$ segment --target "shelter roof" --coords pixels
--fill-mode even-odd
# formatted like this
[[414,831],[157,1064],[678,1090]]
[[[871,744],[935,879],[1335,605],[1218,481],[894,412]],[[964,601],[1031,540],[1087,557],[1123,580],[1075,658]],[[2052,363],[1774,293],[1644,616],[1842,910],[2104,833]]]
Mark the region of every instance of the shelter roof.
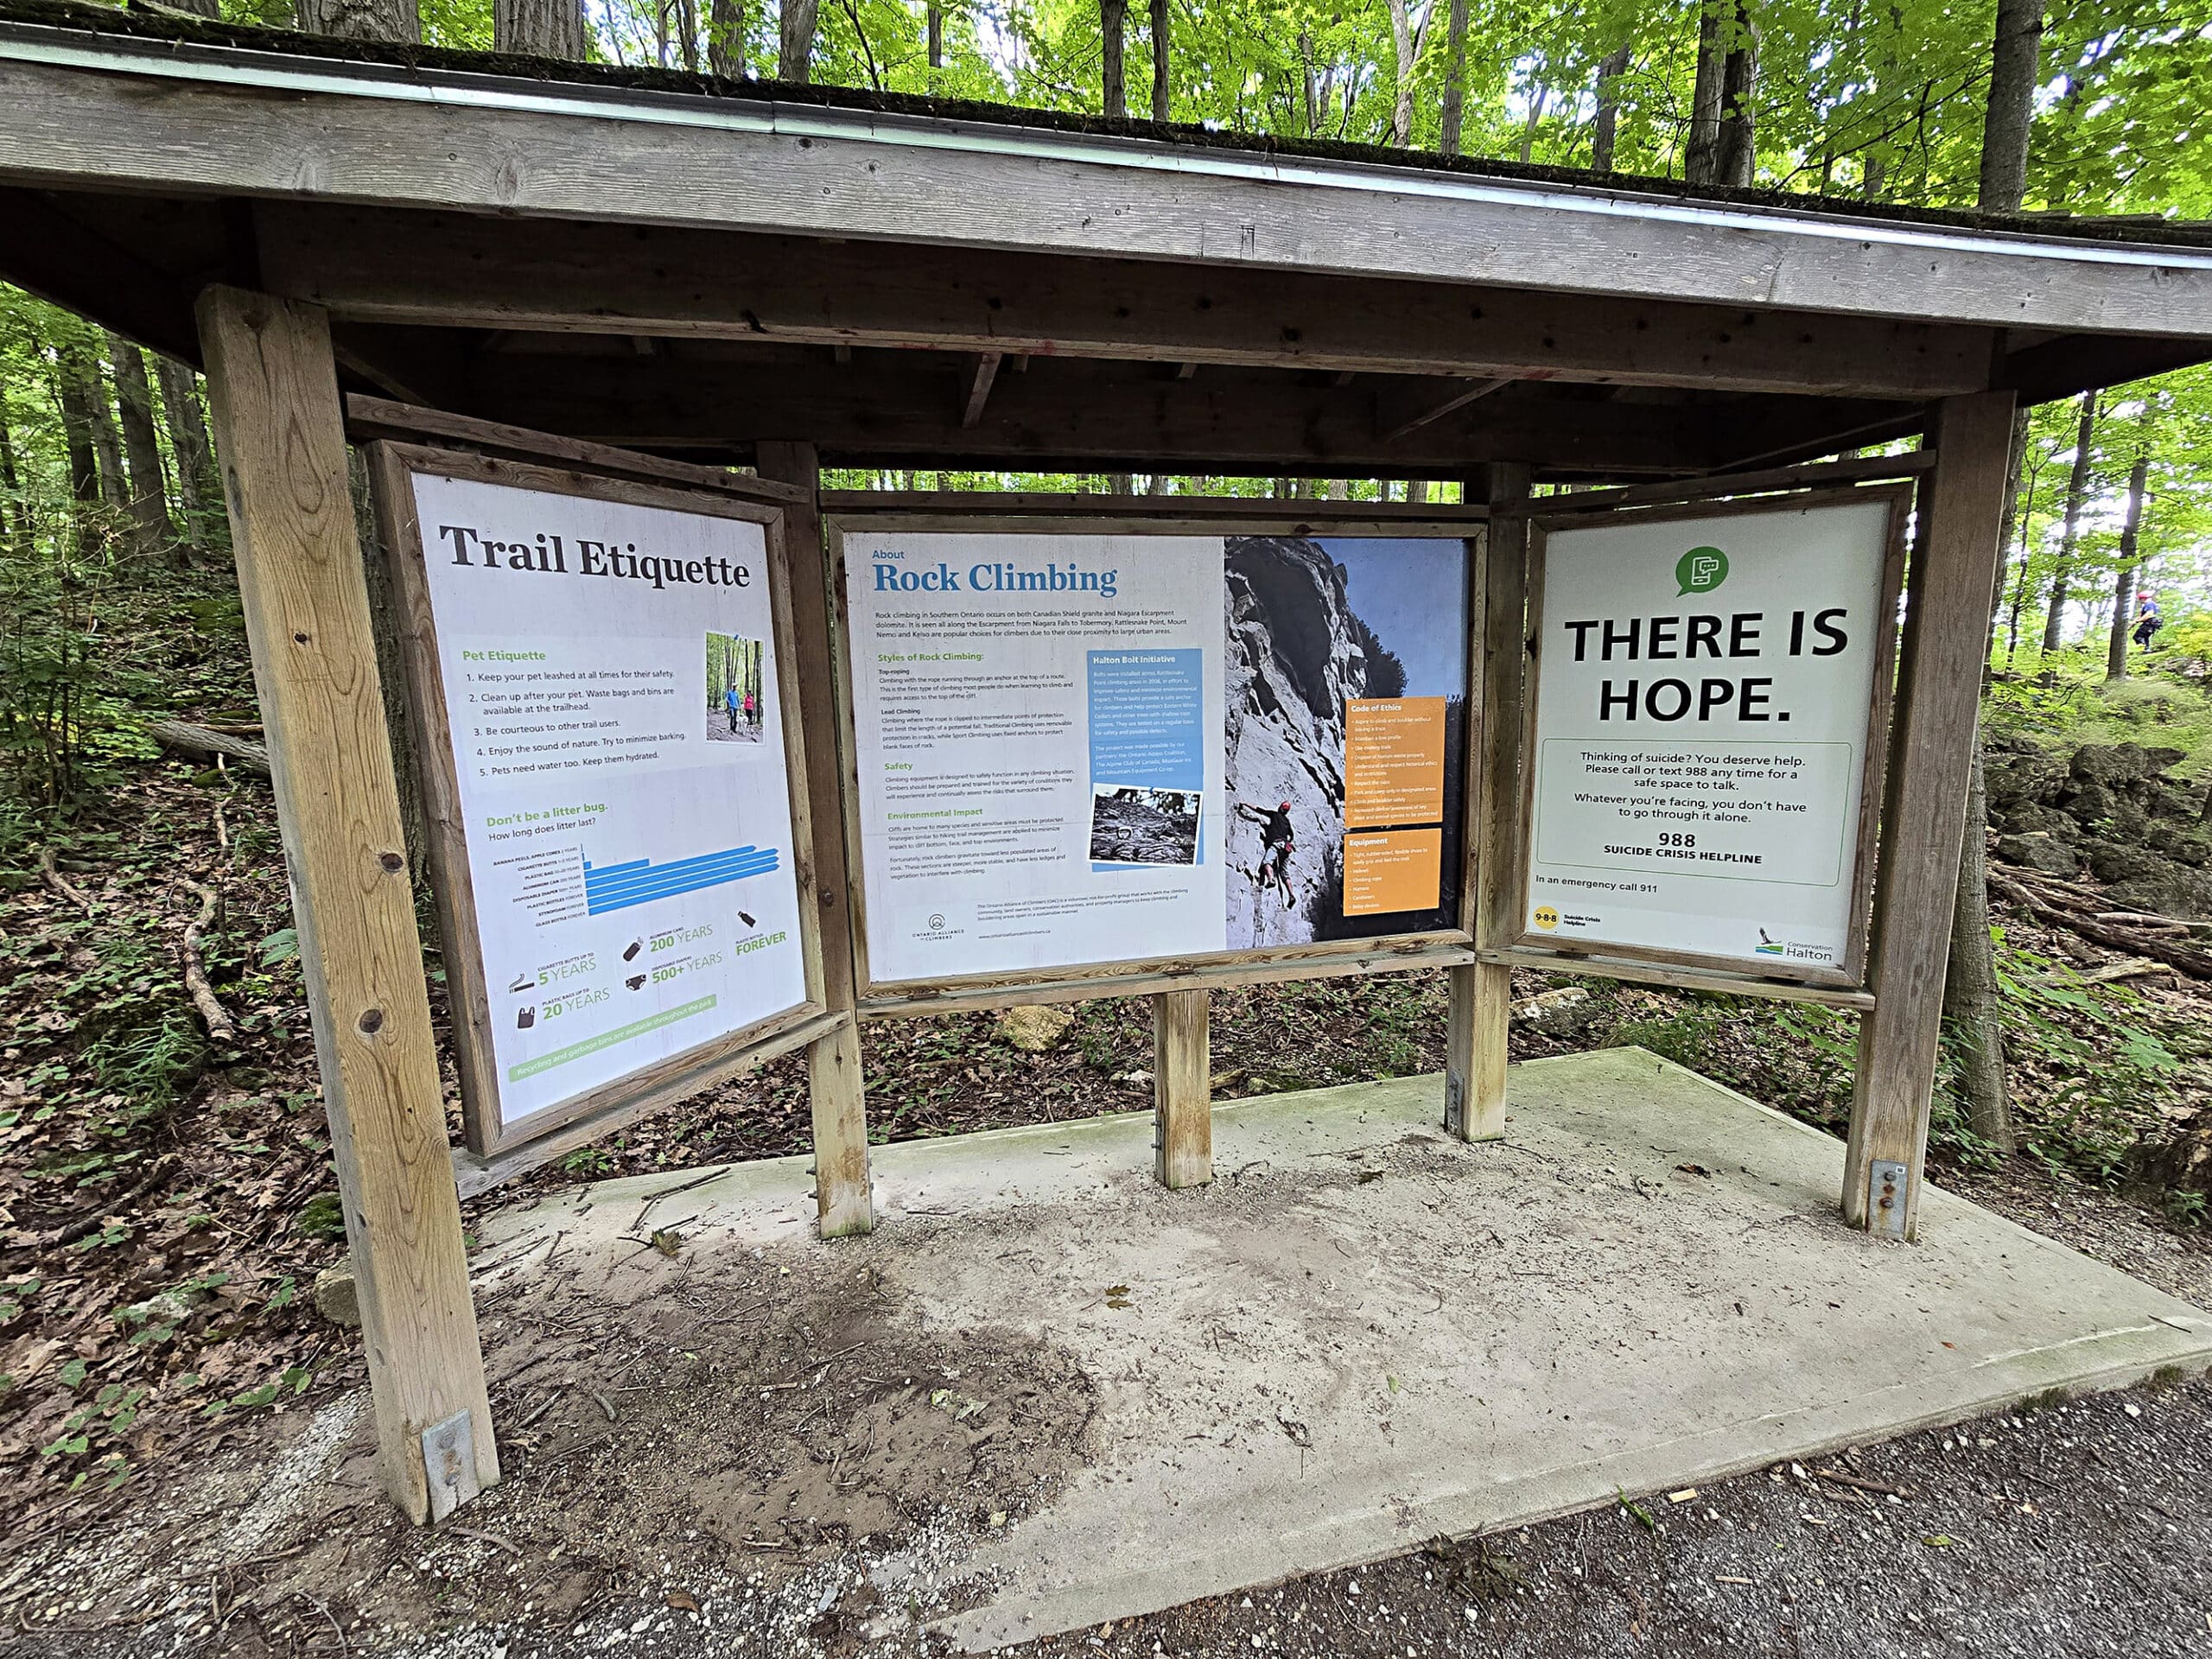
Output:
[[1425,150],[963,99],[747,77],[728,78],[649,65],[585,63],[417,44],[343,39],[204,19],[170,9],[90,3],[88,0],[0,0],[0,19],[131,40],[230,48],[363,67],[779,105],[1102,137],[1135,138],[1223,155],[1337,161],[1521,184],[1611,191],[1680,202],[1759,207],[1906,226],[2018,232],[2077,240],[2212,248],[2212,221],[2184,221],[2151,215],[1995,214],[1778,189],[1691,183],[1661,176],[1521,162],[1498,157],[1449,156]]
[[1930,398],[1996,385],[2046,398],[2212,357],[2212,232],[2202,226],[1956,213],[853,91],[328,39],[58,0],[0,0],[0,206],[25,232],[0,251],[0,273],[156,346],[192,356],[191,297],[210,280],[263,288],[327,305],[355,384],[415,402],[704,458],[741,457],[760,437],[815,438],[838,458],[893,465],[983,464],[1436,476],[1490,459],[1529,459],[1551,477],[1596,477],[1758,465],[1913,431]]

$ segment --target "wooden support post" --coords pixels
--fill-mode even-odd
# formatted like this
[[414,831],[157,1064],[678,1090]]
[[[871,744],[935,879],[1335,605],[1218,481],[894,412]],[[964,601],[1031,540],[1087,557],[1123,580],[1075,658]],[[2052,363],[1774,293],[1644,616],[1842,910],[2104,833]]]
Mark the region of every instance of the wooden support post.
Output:
[[[1529,467],[1500,462],[1491,468],[1489,499],[1493,513],[1487,533],[1476,624],[1480,639],[1471,785],[1475,795],[1470,848],[1473,867],[1471,926],[1478,948],[1501,949],[1511,945],[1518,921],[1519,781],[1526,617]],[[1468,1142],[1503,1139],[1511,990],[1510,967],[1480,963],[1452,969],[1445,1123],[1448,1132]]]
[[1209,1184],[1212,1179],[1209,1027],[1210,994],[1203,989],[1155,993],[1152,997],[1155,1045],[1154,1065],[1156,1175],[1171,1190]]
[[761,477],[803,487],[806,499],[784,508],[792,587],[790,602],[798,660],[789,667],[803,698],[808,798],[812,806],[812,861],[818,898],[823,1004],[849,1017],[841,1028],[809,1046],[809,1067],[818,1230],[824,1239],[868,1233],[874,1226],[862,1071],[851,931],[850,882],[846,849],[831,622],[837,589],[836,573],[830,568],[820,519],[818,457],[812,443],[762,442],[755,457]]
[[1892,1237],[1916,1238],[1966,798],[2000,542],[2015,394],[2001,391],[1948,398],[1935,406],[1936,466],[1921,489],[1917,544],[1911,560],[1879,844],[1869,980],[1877,1004],[1861,1021],[1842,1203],[1847,1221]]
[[473,1304],[366,587],[349,489],[347,456],[327,315],[318,308],[219,286],[202,296],[197,315],[238,569],[360,1314],[385,1483],[397,1505],[417,1522],[442,1519],[499,1476]]

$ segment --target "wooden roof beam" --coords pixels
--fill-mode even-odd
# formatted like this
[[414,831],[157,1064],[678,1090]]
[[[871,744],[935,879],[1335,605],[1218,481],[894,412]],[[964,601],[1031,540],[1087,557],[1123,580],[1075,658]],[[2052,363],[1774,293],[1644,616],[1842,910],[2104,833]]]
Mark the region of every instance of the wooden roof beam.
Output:
[[337,316],[415,324],[1090,357],[1195,365],[1262,365],[1339,372],[1533,378],[1810,395],[1885,396],[1917,403],[1988,384],[1995,330],[1470,286],[911,245],[888,258],[880,245],[707,231],[489,219],[353,207],[264,203],[256,208],[264,283],[275,292],[325,305]]
[[849,371],[806,370],[781,359],[674,353],[646,362],[486,353],[471,363],[465,412],[605,443],[674,453],[742,454],[753,442],[804,433],[841,464],[938,466],[963,464],[1265,475],[1457,476],[1481,461],[1516,458],[1581,477],[1707,471],[1726,457],[1681,408],[1531,397],[1510,391],[1427,423],[1389,444],[1378,439],[1375,398],[1266,371],[1223,371],[1188,382],[1096,372],[1102,365],[1039,358],[1027,376],[995,373],[979,401],[982,364],[901,353],[857,360]]

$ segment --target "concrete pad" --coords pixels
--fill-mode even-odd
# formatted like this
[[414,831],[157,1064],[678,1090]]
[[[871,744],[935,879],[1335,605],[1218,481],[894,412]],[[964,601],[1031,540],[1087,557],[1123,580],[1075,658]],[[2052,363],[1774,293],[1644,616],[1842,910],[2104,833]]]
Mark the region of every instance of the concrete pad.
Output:
[[[2212,1368],[2212,1316],[1939,1190],[1923,1197],[1920,1245],[1874,1241],[1837,1220],[1841,1143],[1640,1050],[1619,1049],[1514,1067],[1506,1141],[1467,1147],[1441,1134],[1441,1079],[1414,1078],[1224,1103],[1215,1110],[1216,1185],[1171,1194],[1151,1181],[1150,1117],[1123,1116],[898,1145],[876,1153],[881,1228],[870,1241],[816,1244],[800,1160],[743,1166],[658,1203],[652,1225],[682,1217],[705,1274],[716,1248],[861,1250],[928,1325],[1020,1330],[1070,1351],[1099,1391],[1088,1465],[965,1564],[981,1604],[945,1623],[963,1647],[986,1648],[1398,1551],[1433,1536],[1513,1524],[1993,1410],[2044,1392],[2118,1387],[2166,1368]],[[563,1252],[617,1252],[645,1200],[689,1179],[667,1175],[602,1183],[487,1219],[493,1276],[526,1272],[549,1224],[563,1231]]]

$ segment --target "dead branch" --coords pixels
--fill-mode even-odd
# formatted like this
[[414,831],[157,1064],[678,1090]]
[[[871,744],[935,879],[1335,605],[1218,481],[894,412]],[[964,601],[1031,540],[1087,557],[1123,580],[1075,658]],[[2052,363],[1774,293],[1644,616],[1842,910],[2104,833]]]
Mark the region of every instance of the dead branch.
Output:
[[248,770],[267,777],[270,773],[269,753],[264,746],[208,728],[180,721],[163,720],[151,722],[146,728],[147,734],[165,747],[207,760],[226,757]]
[[41,849],[39,856],[39,868],[43,883],[60,896],[85,912],[90,913],[95,906],[92,897],[59,872],[54,849],[49,846]]
[[200,899],[200,908],[194,920],[187,926],[179,951],[186,987],[206,1026],[212,1041],[230,1041],[236,1036],[235,1025],[215,995],[207,976],[200,947],[204,931],[213,919],[219,903],[215,890],[191,878],[180,877],[181,886]]
[[2101,924],[2185,935],[2190,932],[2192,925],[2184,920],[2156,913],[2126,911],[2094,912],[2092,918]]
[[2199,979],[2212,980],[2212,954],[2177,944],[2171,940],[2120,928],[2062,906],[2034,893],[2018,880],[1993,869],[1988,879],[1993,890],[2039,919],[2067,928],[2091,941],[2113,950],[2153,958]]

